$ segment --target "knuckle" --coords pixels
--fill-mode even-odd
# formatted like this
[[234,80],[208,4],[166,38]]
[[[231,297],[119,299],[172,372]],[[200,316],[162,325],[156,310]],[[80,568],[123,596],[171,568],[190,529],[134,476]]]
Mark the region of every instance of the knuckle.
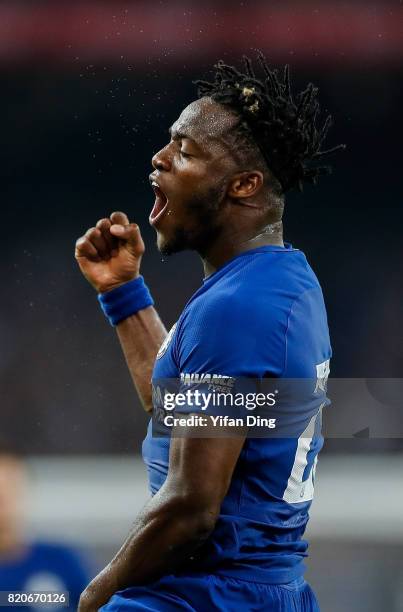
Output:
[[85,244],[86,240],[87,239],[83,236],[82,236],[77,239],[75,244],[76,248],[80,248]]
[[126,214],[124,212],[120,211],[115,211],[111,214],[110,218],[112,222],[123,223],[125,224],[128,223],[128,218]]
[[96,227],[92,227],[87,230],[85,234],[86,237],[91,239],[92,238],[97,236],[98,235],[98,231]]

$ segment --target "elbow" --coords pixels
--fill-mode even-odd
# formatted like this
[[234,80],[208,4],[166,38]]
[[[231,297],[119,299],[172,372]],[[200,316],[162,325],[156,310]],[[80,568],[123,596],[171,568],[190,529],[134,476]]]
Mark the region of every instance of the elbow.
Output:
[[214,512],[200,509],[200,510],[187,513],[186,516],[182,516],[182,518],[177,517],[179,530],[182,531],[183,541],[187,541],[187,546],[191,550],[196,549],[203,545],[206,540],[210,537],[214,530],[218,516],[218,514]]
[[192,533],[195,538],[199,540],[207,539],[214,529],[219,515],[220,507],[211,500],[205,500],[191,496],[181,496],[171,499],[170,510],[171,517],[175,519],[183,528],[188,533]]
[[203,540],[207,539],[213,531],[215,527],[219,514],[219,510],[211,508],[200,508],[194,515],[193,521],[194,525],[194,531],[198,539]]

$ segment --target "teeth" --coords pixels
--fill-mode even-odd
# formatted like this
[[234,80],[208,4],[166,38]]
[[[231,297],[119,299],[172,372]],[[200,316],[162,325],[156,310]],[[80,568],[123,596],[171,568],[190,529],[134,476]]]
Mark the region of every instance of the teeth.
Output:
[[165,205],[167,203],[168,199],[166,195],[161,189],[157,182],[155,181],[154,180],[151,184],[152,187],[156,195],[156,196],[165,201]]

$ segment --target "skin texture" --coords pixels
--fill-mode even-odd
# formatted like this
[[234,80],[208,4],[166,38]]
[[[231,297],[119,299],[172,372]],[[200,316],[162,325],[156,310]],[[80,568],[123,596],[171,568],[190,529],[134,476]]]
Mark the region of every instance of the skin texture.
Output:
[[[207,97],[189,104],[171,128],[171,140],[152,159],[153,171],[150,177],[168,199],[164,214],[160,215],[154,225],[157,232],[157,245],[161,252],[169,254],[186,249],[196,250],[201,256],[206,277],[212,273],[229,259],[244,251],[268,244],[283,245],[281,217],[283,203],[270,183],[270,172],[250,147],[245,153],[234,148],[234,129],[239,119],[226,108]],[[181,566],[212,532],[245,438],[241,435],[219,439],[172,438],[168,476],[164,484],[137,518],[131,531],[117,555],[90,584],[82,595],[79,610],[83,612],[98,610],[116,591],[132,585],[145,583]],[[138,276],[144,247],[139,228],[122,213],[115,212],[107,219],[102,219],[77,242],[75,255],[80,268],[86,278],[98,292],[108,291]],[[167,333],[154,307],[148,307],[118,324],[117,331],[128,365],[145,410],[151,410],[151,374],[157,351]],[[150,214],[151,223],[163,205],[157,205]]]

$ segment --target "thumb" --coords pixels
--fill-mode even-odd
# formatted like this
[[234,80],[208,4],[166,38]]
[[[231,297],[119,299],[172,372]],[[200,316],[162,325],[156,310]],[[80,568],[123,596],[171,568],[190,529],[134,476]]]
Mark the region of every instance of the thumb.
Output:
[[110,228],[110,233],[117,238],[121,240],[126,242],[126,246],[133,255],[138,256],[142,255],[144,251],[144,244],[140,233],[140,229],[138,225],[134,223],[125,225],[113,224]]

